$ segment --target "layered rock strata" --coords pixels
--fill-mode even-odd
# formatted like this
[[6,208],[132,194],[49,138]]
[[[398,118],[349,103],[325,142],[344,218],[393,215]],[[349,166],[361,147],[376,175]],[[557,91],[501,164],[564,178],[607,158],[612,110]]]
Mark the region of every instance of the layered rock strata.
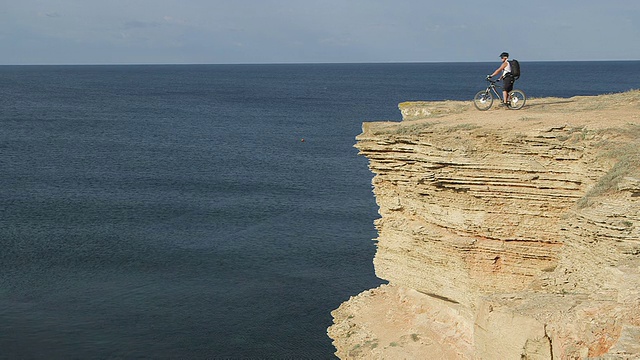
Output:
[[465,102],[401,103],[403,122],[366,122],[355,146],[369,159],[371,171],[375,174],[372,182],[381,218],[374,222],[379,234],[374,262],[377,276],[390,283],[354,297],[333,312],[334,324],[329,331],[341,359],[537,359],[640,358],[640,90],[622,94],[566,99],[534,99],[521,111],[497,110],[478,112]]

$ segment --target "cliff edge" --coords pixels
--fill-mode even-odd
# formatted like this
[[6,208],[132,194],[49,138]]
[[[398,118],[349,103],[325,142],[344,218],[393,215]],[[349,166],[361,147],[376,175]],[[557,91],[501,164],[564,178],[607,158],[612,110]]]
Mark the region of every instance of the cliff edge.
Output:
[[374,176],[372,184],[381,217],[374,222],[379,234],[374,262],[377,276],[390,283],[351,298],[332,313],[335,323],[327,330],[341,359],[640,359],[640,90],[623,93],[589,97],[531,99],[521,111],[494,109],[481,113],[469,102],[410,102],[400,104],[403,122],[366,122],[355,146],[367,157]]

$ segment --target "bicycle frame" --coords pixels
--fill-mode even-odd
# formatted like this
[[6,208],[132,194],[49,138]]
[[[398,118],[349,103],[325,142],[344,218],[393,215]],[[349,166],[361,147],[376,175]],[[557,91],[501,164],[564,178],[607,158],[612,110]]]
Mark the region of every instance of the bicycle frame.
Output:
[[497,99],[504,99],[500,91],[499,93],[497,89],[503,90],[504,88],[501,86],[497,84],[498,80],[492,80],[488,79],[487,81],[491,82],[490,83],[486,90],[488,92],[493,91]]

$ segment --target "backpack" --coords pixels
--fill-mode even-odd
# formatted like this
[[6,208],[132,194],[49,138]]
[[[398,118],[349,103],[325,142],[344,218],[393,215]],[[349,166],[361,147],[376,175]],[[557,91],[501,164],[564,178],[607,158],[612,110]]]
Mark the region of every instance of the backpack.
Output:
[[511,68],[511,75],[513,76],[514,80],[519,78],[520,76],[520,66],[518,61],[514,59],[509,61]]

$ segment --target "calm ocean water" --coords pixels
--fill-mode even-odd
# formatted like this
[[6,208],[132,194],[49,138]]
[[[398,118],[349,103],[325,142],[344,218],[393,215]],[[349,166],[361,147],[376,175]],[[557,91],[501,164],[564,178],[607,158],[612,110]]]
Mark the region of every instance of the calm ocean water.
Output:
[[[366,162],[352,146],[363,121],[401,119],[396,104],[409,100],[471,99],[484,85],[484,77],[500,63],[416,64],[137,66],[0,66],[0,359],[134,358],[166,359],[245,358],[295,358],[332,359],[334,350],[325,330],[331,323],[330,312],[351,296],[381,283],[373,271],[376,206]],[[522,63],[523,78],[516,85],[532,97],[590,95],[640,88],[640,62],[555,62]]]

